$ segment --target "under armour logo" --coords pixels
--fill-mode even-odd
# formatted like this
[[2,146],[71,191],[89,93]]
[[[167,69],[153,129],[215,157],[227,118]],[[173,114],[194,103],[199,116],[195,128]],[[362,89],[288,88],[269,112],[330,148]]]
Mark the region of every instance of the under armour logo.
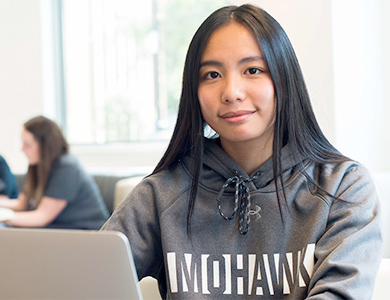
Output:
[[255,205],[255,208],[250,210],[250,215],[255,215],[255,221],[259,220],[261,217],[260,213],[261,209],[261,207],[257,205]]

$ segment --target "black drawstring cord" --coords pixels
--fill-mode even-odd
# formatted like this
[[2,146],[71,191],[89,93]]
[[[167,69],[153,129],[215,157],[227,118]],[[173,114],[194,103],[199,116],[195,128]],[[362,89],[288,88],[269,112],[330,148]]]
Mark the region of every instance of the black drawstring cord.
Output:
[[[237,174],[236,171],[236,175],[227,179],[225,183],[220,191],[217,199],[219,212],[222,217],[227,220],[232,220],[236,215],[239,208],[239,229],[240,234],[245,235],[249,231],[250,223],[250,214],[251,200],[249,188],[246,185],[246,183],[251,182],[259,177],[260,173],[258,172],[252,177],[244,180],[242,176]],[[232,214],[229,216],[227,216],[222,212],[221,201],[222,196],[227,187],[235,182],[235,195],[234,208]]]

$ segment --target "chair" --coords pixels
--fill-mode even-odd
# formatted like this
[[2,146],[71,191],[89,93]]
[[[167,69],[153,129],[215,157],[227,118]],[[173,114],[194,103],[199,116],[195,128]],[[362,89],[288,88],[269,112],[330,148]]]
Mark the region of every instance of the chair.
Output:
[[145,277],[139,282],[141,290],[142,295],[144,300],[160,300],[162,299],[159,293],[157,280],[151,277]]
[[121,179],[116,182],[114,194],[113,209],[114,210],[126,197],[132,190],[143,178],[143,176],[134,176],[136,177],[132,177]]

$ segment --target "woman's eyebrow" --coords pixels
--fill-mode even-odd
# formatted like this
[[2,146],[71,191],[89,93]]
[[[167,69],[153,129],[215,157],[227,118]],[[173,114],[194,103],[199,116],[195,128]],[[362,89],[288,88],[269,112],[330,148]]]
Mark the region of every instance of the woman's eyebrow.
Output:
[[243,64],[248,63],[255,61],[260,61],[264,60],[262,56],[256,55],[255,56],[251,56],[243,58],[244,59],[239,60],[239,64]]
[[[239,60],[238,64],[241,65],[247,63],[249,63],[255,61],[260,61],[264,60],[262,56],[256,55],[255,56],[251,56],[245,57]],[[215,60],[207,60],[200,63],[200,68],[206,66],[223,66],[223,63],[219,61]]]
[[216,60],[207,60],[200,63],[200,68],[206,66],[220,66],[224,65],[220,62]]

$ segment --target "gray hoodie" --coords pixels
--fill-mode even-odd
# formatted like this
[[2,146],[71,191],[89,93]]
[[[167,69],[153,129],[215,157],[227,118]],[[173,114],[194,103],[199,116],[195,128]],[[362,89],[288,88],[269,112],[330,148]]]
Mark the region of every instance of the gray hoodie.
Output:
[[[266,162],[250,177],[213,140],[206,140],[202,173],[191,223],[191,239],[187,233],[187,220],[188,200],[191,184],[190,157],[186,157],[172,170],[165,170],[144,179],[124,200],[102,229],[122,231],[129,239],[139,278],[150,276],[157,278],[163,299],[370,299],[382,253],[382,241],[380,226],[378,201],[374,185],[366,169],[356,162],[317,164],[308,160],[298,161],[293,159],[288,147],[282,148],[282,159],[283,179],[286,199],[281,195],[280,206],[277,199],[271,159]],[[312,184],[312,179],[337,200]]]

